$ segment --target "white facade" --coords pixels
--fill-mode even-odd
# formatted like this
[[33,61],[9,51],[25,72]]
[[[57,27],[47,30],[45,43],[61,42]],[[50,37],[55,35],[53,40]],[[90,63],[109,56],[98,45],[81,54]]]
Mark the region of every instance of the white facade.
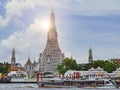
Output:
[[79,73],[79,77],[81,77],[78,79],[92,79],[103,78],[107,75],[109,74],[105,71],[103,71],[103,69],[99,67],[96,69],[92,68],[87,71],[76,71],[70,70],[65,73],[64,77],[69,77],[67,78],[76,77],[75,73]]
[[30,59],[29,57],[25,65],[24,64],[24,68],[28,75],[31,75],[35,72],[37,63],[35,61],[32,63]]

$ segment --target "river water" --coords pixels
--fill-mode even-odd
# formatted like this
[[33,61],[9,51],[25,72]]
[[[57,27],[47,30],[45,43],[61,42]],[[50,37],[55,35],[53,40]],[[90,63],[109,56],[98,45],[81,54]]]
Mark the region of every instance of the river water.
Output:
[[37,84],[30,83],[28,84],[0,84],[0,90],[119,90],[117,89],[112,89],[114,88],[108,89],[89,89],[75,88],[38,88]]

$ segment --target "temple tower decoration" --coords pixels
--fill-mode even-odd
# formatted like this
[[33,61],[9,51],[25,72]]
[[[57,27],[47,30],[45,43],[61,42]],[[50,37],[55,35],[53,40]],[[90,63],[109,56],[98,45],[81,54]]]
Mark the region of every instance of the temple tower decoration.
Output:
[[89,52],[89,57],[88,58],[90,64],[93,60],[92,51],[92,50],[90,47]]
[[57,68],[58,64],[59,64],[63,61],[64,57],[64,54],[62,53],[60,48],[59,47],[58,41],[57,37],[58,39],[58,34],[56,29],[55,18],[55,14],[52,8],[52,11],[50,15],[50,25],[49,30],[47,34],[47,41],[46,46],[43,52],[44,53],[40,53],[38,64],[39,66],[39,70],[42,72],[57,72]]
[[12,51],[11,63],[11,67],[16,66],[16,62],[15,53],[14,47]]

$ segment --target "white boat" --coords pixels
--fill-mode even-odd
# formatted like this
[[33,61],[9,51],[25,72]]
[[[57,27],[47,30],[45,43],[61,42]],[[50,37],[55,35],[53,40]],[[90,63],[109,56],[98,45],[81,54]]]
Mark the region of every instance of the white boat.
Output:
[[118,84],[117,86],[116,83],[111,80],[105,79],[91,80],[59,80],[51,79],[53,80],[43,81],[38,83],[39,87],[40,87],[44,88],[42,87],[46,88],[48,87],[49,88],[67,88],[65,87],[70,88],[74,87],[81,88],[119,88]]
[[119,88],[119,87],[114,81],[106,79],[103,79],[104,82],[101,84],[88,85],[84,86],[83,88]]
[[11,82],[23,82],[24,80],[24,78],[11,78]]

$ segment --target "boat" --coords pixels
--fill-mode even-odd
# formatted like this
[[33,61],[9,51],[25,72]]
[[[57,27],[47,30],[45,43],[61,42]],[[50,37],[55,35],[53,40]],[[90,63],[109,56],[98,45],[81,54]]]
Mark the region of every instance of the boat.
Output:
[[11,77],[7,76],[2,77],[0,79],[0,83],[10,83],[11,81]]
[[114,81],[106,79],[92,80],[56,80],[52,79],[54,80],[48,80],[39,82],[38,85],[40,88],[119,88],[119,87]]
[[[88,85],[84,85],[83,88],[119,88],[119,85],[116,84],[113,80],[103,79],[103,80],[94,81],[94,84],[88,84]],[[87,82],[91,82],[91,81],[87,81]],[[93,81],[92,82],[93,82]]]
[[41,88],[75,88],[77,86],[73,85],[68,85],[63,82],[65,81],[60,80],[62,81],[53,80],[55,81],[46,81],[42,82],[44,81],[38,83],[38,86]]

